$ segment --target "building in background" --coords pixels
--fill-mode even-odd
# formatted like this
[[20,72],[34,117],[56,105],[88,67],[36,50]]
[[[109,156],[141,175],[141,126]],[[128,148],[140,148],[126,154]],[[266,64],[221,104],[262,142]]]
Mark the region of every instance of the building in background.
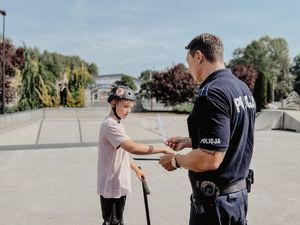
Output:
[[[106,102],[107,100],[108,95],[112,87],[117,80],[121,80],[121,78],[126,75],[124,74],[109,74],[105,75],[99,75],[94,77],[94,85],[91,86],[87,91],[87,96],[89,96],[89,99],[86,99],[88,105],[97,105],[97,103]],[[134,77],[128,76],[131,77],[137,88],[136,93],[139,92],[142,81],[141,80]]]

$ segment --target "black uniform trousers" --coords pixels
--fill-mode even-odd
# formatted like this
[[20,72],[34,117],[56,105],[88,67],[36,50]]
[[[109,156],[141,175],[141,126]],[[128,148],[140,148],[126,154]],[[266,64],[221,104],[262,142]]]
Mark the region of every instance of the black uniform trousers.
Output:
[[215,203],[211,205],[206,206],[202,206],[196,205],[191,200],[190,218],[189,225],[247,225],[246,217],[247,213],[248,205],[248,198],[247,189],[240,190],[241,191],[224,195],[218,196]]
[[126,196],[123,196],[119,198],[105,198],[102,196],[100,196],[100,201],[102,213],[102,217],[104,221],[103,225],[124,225],[123,220],[123,214],[125,206],[126,200]]

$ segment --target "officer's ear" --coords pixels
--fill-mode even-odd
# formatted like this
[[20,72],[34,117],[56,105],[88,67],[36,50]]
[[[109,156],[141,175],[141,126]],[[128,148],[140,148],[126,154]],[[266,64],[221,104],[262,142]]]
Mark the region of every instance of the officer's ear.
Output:
[[196,50],[195,54],[195,58],[200,65],[204,59],[204,55],[203,54],[200,50]]

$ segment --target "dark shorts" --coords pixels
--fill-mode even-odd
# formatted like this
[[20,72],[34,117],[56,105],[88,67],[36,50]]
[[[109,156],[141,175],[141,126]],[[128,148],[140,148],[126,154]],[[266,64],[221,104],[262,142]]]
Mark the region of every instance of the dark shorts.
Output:
[[194,205],[191,200],[190,218],[189,225],[247,225],[247,221],[246,218],[248,206],[248,198],[247,191],[248,190],[244,189],[238,192],[220,196],[217,197],[215,204],[208,206],[203,206],[203,210],[199,210],[199,206]]

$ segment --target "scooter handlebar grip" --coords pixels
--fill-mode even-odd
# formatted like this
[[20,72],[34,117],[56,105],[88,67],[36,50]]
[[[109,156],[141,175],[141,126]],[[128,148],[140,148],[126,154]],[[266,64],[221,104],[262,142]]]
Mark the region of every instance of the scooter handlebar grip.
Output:
[[[148,187],[147,183],[145,179],[143,179],[142,182],[143,189],[146,195],[149,195],[150,193],[150,191]],[[140,166],[138,167],[141,171],[142,170]]]
[[142,180],[144,190],[145,190],[146,195],[149,195],[150,194],[150,190],[149,189],[146,181],[144,180]]

